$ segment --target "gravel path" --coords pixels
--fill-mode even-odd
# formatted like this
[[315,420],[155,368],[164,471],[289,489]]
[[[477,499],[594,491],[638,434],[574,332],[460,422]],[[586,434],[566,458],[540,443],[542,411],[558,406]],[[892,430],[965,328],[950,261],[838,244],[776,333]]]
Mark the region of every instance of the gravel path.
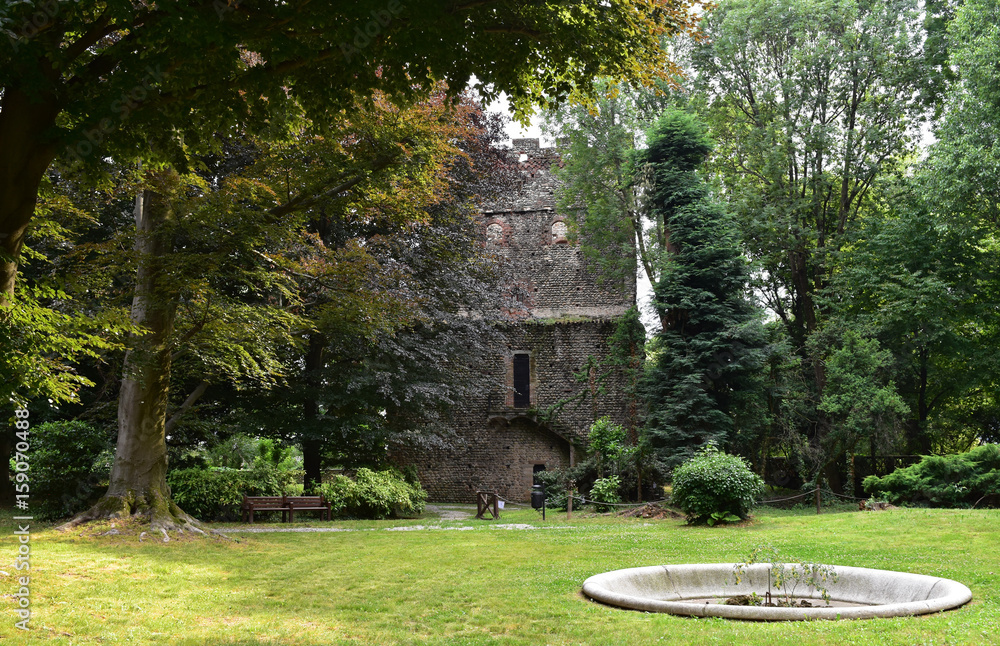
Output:
[[577,529],[573,526],[536,526],[524,524],[498,524],[479,527],[469,526],[415,525],[383,528],[355,529],[312,527],[284,528],[280,527],[263,527],[223,529],[218,530],[221,534],[240,533],[315,533],[338,532],[370,532],[385,531],[389,532],[412,531],[429,531],[433,530],[444,531],[504,530],[544,530]]
[[503,530],[567,529],[575,529],[571,526],[537,526],[519,523],[484,524],[480,526],[454,526],[442,524],[446,521],[459,521],[474,518],[475,506],[454,504],[427,504],[424,513],[430,523],[426,524],[398,526],[383,528],[352,529],[324,527],[300,527],[290,528],[278,526],[245,527],[221,529],[221,533],[316,533],[339,532],[378,531],[407,532],[405,531],[468,531],[480,529]]

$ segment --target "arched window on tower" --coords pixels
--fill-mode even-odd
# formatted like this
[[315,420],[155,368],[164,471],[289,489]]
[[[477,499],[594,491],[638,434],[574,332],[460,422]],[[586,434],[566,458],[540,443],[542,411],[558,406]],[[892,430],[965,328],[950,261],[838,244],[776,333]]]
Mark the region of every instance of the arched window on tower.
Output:
[[560,243],[567,243],[568,241],[567,236],[568,228],[565,222],[561,220],[558,220],[553,223],[551,227],[551,241],[553,244]]

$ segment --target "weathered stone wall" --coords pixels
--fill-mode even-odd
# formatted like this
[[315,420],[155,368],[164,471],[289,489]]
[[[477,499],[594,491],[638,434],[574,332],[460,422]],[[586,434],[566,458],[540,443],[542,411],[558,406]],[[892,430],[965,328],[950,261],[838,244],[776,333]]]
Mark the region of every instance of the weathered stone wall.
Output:
[[[528,500],[532,483],[532,468],[536,463],[551,469],[569,467],[571,457],[585,446],[589,428],[595,419],[606,415],[621,422],[625,419],[627,402],[623,394],[620,375],[612,374],[600,385],[597,380],[606,369],[595,372],[593,380],[577,381],[575,373],[587,374],[586,367],[591,356],[600,360],[607,355],[607,340],[617,324],[611,319],[551,323],[529,322],[505,327],[506,341],[481,369],[481,385],[476,396],[470,398],[452,412],[450,448],[403,452],[396,455],[398,462],[416,465],[422,483],[433,501],[474,502],[476,490],[496,491],[509,500]],[[514,353],[530,354],[532,372],[530,408],[515,408],[511,397],[510,364]],[[591,395],[602,384],[606,394]]]
[[[415,465],[432,501],[474,502],[477,490],[496,491],[509,500],[528,501],[536,464],[550,469],[568,466],[585,447],[589,426],[604,414],[624,424],[628,403],[622,393],[622,376],[614,373],[604,379],[604,395],[593,397],[597,379],[609,369],[599,368],[578,381],[577,376],[590,363],[606,359],[609,339],[620,315],[635,303],[635,278],[615,284],[600,281],[578,247],[567,240],[567,222],[573,215],[555,210],[555,180],[549,168],[560,161],[552,148],[539,148],[537,140],[514,140],[513,154],[522,155],[520,166],[526,180],[521,192],[485,208],[482,218],[484,242],[509,262],[522,295],[522,321],[503,325],[504,339],[479,369],[480,383],[476,395],[452,411],[450,447],[445,449],[406,450],[394,453],[397,462]],[[530,407],[514,408],[512,366],[514,354],[530,354]]]

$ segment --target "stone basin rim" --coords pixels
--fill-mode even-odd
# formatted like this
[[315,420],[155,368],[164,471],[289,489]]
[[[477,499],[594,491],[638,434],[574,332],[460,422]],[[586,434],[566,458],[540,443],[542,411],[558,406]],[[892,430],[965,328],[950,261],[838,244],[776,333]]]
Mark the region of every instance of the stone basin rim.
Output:
[[[959,582],[939,577],[886,570],[832,565],[838,576],[838,582],[826,584],[831,599],[867,605],[851,607],[826,607],[802,608],[731,606],[716,603],[692,604],[681,600],[705,597],[725,597],[766,591],[769,563],[751,565],[739,587],[732,582],[733,563],[646,566],[606,572],[592,576],[583,583],[583,594],[598,602],[622,608],[679,615],[765,621],[833,619],[858,619],[908,616],[938,612],[963,605],[973,598],[969,588]],[[794,598],[820,599],[819,592],[805,590]],[[789,568],[797,564],[784,564]]]

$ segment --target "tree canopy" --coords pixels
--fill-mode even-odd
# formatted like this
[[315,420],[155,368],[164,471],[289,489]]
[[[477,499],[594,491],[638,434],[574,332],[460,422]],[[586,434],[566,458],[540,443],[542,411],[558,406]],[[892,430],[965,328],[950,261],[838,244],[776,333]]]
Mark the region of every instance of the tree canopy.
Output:
[[457,95],[475,74],[487,99],[506,91],[515,110],[523,116],[531,105],[592,94],[594,77],[604,75],[638,82],[669,74],[671,67],[659,39],[694,28],[691,0],[621,0],[611,3],[583,0],[555,5],[543,2],[438,0],[338,3],[305,1],[282,4],[212,0],[161,3],[36,1],[4,4],[0,11],[0,28],[8,38],[0,39],[0,240],[5,257],[0,283],[3,294],[12,294],[16,262],[33,209],[39,181],[54,158],[61,156],[92,164],[106,156],[168,160],[183,165],[185,150],[210,147],[213,134],[238,127],[251,132],[274,127],[303,108],[318,123],[378,91],[395,103],[410,102],[442,81]]

